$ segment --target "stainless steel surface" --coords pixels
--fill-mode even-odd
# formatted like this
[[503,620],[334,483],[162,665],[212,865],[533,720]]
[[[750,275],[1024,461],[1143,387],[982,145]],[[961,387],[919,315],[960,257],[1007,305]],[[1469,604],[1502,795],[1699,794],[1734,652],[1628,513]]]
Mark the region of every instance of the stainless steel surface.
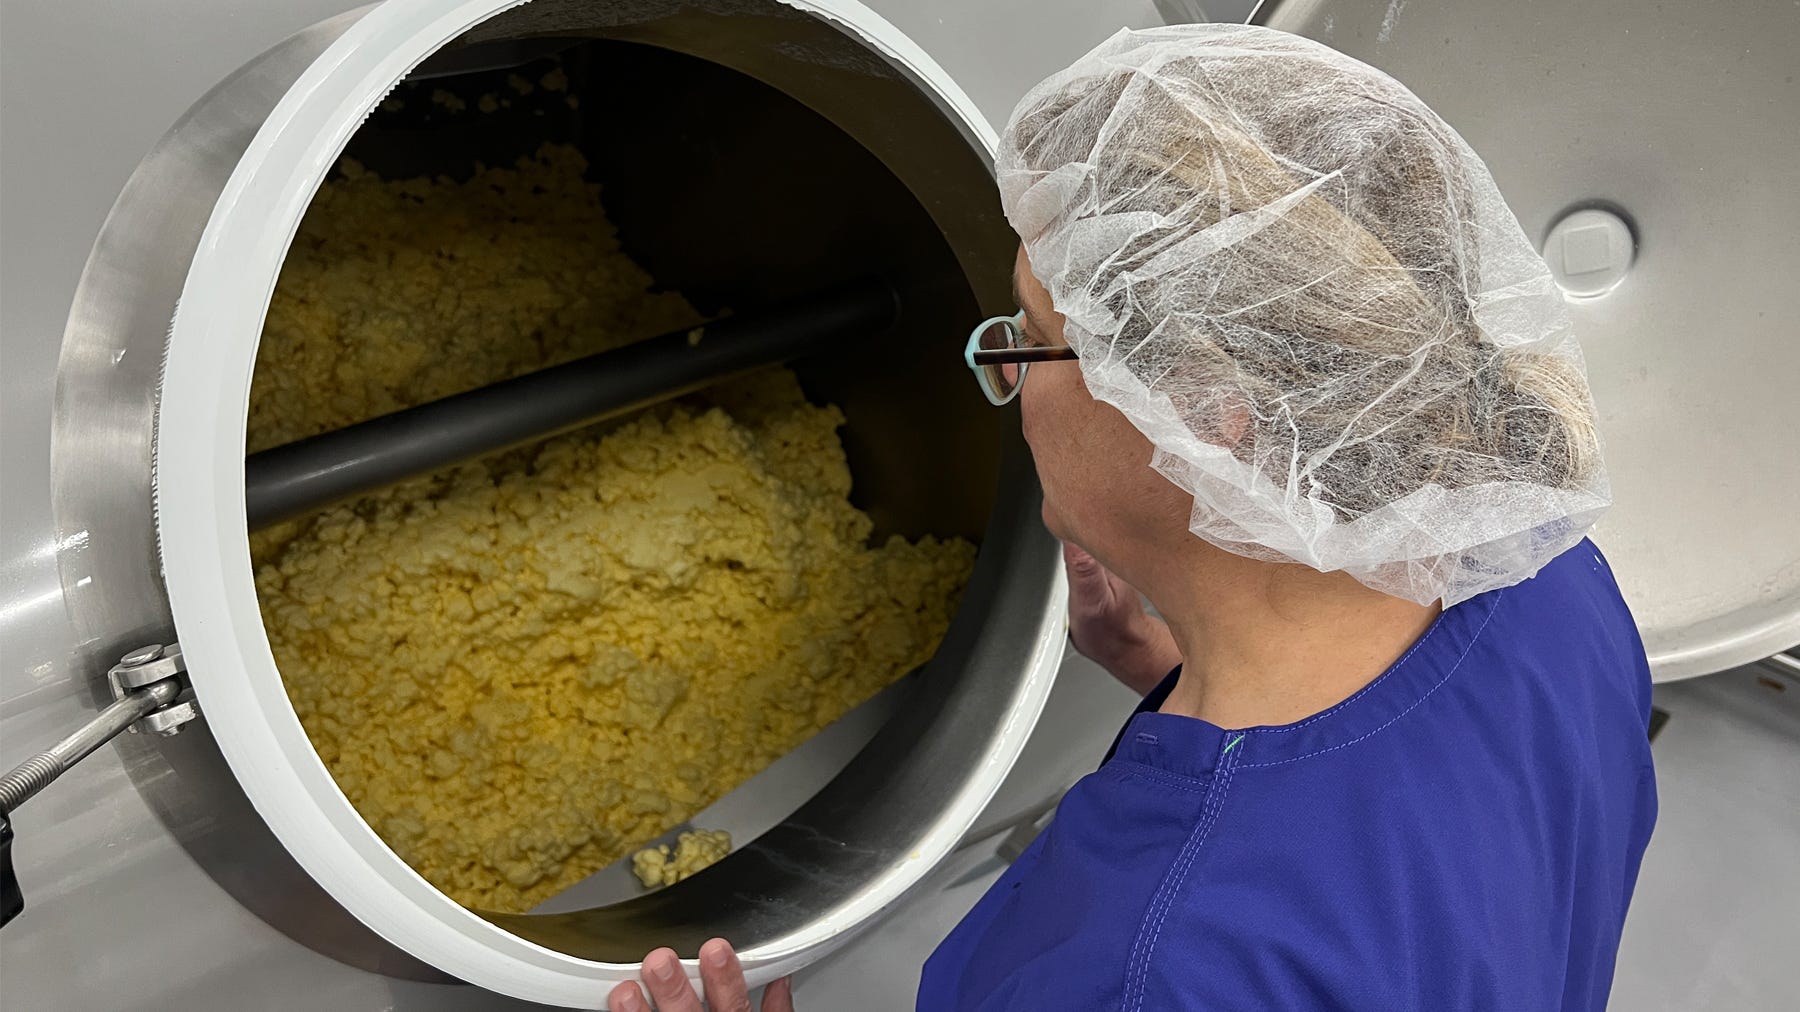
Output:
[[[107,693],[92,665],[127,644],[123,630],[86,645],[65,611],[49,503],[51,388],[71,295],[102,221],[145,152],[207,89],[289,34],[357,5],[354,0],[297,0],[248,8],[212,0],[172,0],[122,5],[103,0],[0,0],[0,219],[0,348],[5,426],[0,431],[0,633],[14,662],[0,671],[0,755],[9,761],[94,712]],[[99,751],[19,816],[27,839],[15,853],[33,903],[29,929],[0,933],[0,972],[5,1004],[26,1008],[461,1010],[526,1007],[464,986],[416,983],[347,967],[289,939],[231,897],[214,874],[224,865],[273,894],[308,888],[310,879],[292,884],[253,847],[243,856],[223,847],[200,864],[178,840],[212,819],[247,830],[261,824],[226,781],[213,808],[172,806],[134,789],[134,782],[173,776],[164,755],[135,741]],[[1149,0],[993,0],[980,4],[878,0],[874,5],[941,59],[994,122],[1002,122],[1022,90],[1124,22],[1142,27],[1158,21]],[[1078,754],[1061,730],[1012,777],[997,804],[1027,807],[1065,780]],[[46,849],[31,845],[32,830],[51,828],[84,847]],[[146,312],[135,326],[160,337],[167,312]],[[175,746],[209,752],[207,736],[185,735]],[[1089,698],[1073,685],[1063,697],[1085,712]],[[126,419],[116,438],[136,441],[142,432]],[[203,777],[184,772],[196,795],[209,792]]]
[[[217,195],[257,129],[297,76],[360,15],[349,11],[296,33],[228,75],[181,116],[132,173],[103,224],[74,294],[57,369],[50,446],[50,487],[55,525],[54,552],[79,659],[113,656],[135,642],[175,639],[157,553],[151,497],[154,411],[164,338],[193,252]],[[119,747],[132,783],[167,829],[227,892],[252,911],[320,952],[362,967],[422,980],[443,980],[443,975],[388,946],[337,907],[278,846],[227,770],[207,734],[190,734],[174,740],[155,735],[121,740]]]
[[157,644],[131,650],[107,671],[108,682],[116,699],[131,690],[168,678],[173,678],[185,672],[184,657],[178,644]]
[[[1175,24],[1218,22],[1228,20],[1208,12],[1208,7],[1223,7],[1232,6],[1228,1],[1226,4],[1204,3],[1200,0],[1154,0],[1155,6],[1167,24]],[[1230,18],[1234,21],[1241,18]]]
[[66,605],[86,653],[112,656],[132,642],[172,638],[167,602],[158,567],[150,491],[154,409],[164,339],[191,255],[221,188],[262,121],[299,74],[357,18],[352,12],[300,31],[236,71],[204,95],[149,152],[125,184],[94,243],[69,313],[56,374],[54,417],[50,435],[50,484],[56,528],[53,556],[60,567]]
[[166,682],[175,687],[161,706],[148,712],[139,720],[129,725],[127,731],[169,737],[178,733],[200,715],[193,690],[180,677],[186,670],[179,644],[149,646],[131,651],[107,671],[107,679],[115,701],[122,700],[141,690]]
[[201,716],[197,700],[193,697],[192,690],[185,690],[186,698],[181,698],[147,715],[128,729],[131,733],[143,733],[166,737],[175,735]]
[[857,1012],[899,1012],[912,1009],[921,965],[947,933],[1007,866],[997,853],[1002,833],[1041,816],[1047,803],[1096,766],[1139,699],[1137,695],[1072,650],[1066,656],[1056,688],[1025,751],[983,819],[956,854],[935,872],[928,886],[896,910],[882,925],[830,960],[797,975],[797,1007],[809,1010],[853,1009]]
[[[750,24],[703,14],[687,28],[668,19],[589,25],[592,31],[662,44],[665,54],[594,64],[593,74],[663,70],[662,85],[596,127],[635,129],[668,165],[600,165],[620,214],[628,245],[663,280],[703,301],[739,305],[873,269],[893,279],[907,301],[899,343],[950,349],[967,320],[1002,303],[1012,240],[997,212],[984,161],[902,74],[850,46],[836,29],[780,11]],[[935,797],[977,766],[995,735],[1025,733],[1006,721],[1006,678],[1022,658],[1020,638],[1046,603],[1055,550],[1038,527],[1029,471],[1009,416],[986,410],[949,353],[938,370],[924,354],[874,370],[856,360],[802,370],[811,389],[846,408],[862,500],[884,531],[986,533],[983,569],[941,657],[906,708],[851,766],[789,823],[692,883],[584,917],[515,919],[515,930],[569,949],[635,959],[649,939],[697,945],[697,917],[752,943],[857,889],[859,881],[906,857],[909,836],[930,824]],[[154,152],[128,185],[96,245],[70,318],[59,382],[52,468],[58,529],[45,554],[61,560],[63,595],[81,657],[117,650],[126,635],[167,635],[146,498],[151,446],[149,426],[162,334],[190,247],[230,164],[284,85],[348,20],[324,26],[281,46],[211,93]],[[279,853],[202,733],[123,754],[135,789],[194,860],[249,910],[321,952],[393,975],[428,975],[354,925]],[[685,111],[699,135],[763,152],[761,167],[730,174],[770,197],[760,204],[696,201],[728,239],[704,251],[665,242],[675,194],[719,190],[705,175],[729,168],[678,160],[684,138],[670,126]],[[40,951],[55,936],[52,916],[21,943],[7,937],[7,958]],[[711,48],[714,60],[680,60],[665,50]],[[795,901],[772,906],[733,898],[775,894]],[[541,0],[529,10],[537,25],[557,6]],[[805,99],[804,105],[753,83],[760,79]],[[983,679],[958,679],[960,669],[989,672]],[[918,480],[928,466],[944,487]],[[921,418],[918,397],[935,407]]]
[[165,679],[128,692],[71,734],[28,759],[0,778],[0,810],[10,813],[50,784],[80,761],[135,723],[176,699],[181,687],[172,679]]
[[[96,672],[129,641],[84,646],[64,607],[50,504],[50,392],[73,289],[102,220],[146,150],[211,85],[291,33],[354,6],[353,0],[298,0],[248,7],[207,0],[120,4],[105,0],[0,0],[0,394],[0,634],[11,663],[0,669],[0,760],[9,763],[93,714],[108,695]],[[10,1008],[129,1008],[203,1010],[496,1010],[528,1007],[466,986],[419,983],[350,968],[291,940],[240,904],[178,841],[175,831],[191,822],[255,815],[216,809],[173,810],[134,789],[134,779],[171,778],[169,761],[137,739],[95,753],[17,816],[23,843],[14,852],[32,905],[28,916],[0,934],[0,1003]],[[1768,716],[1761,697],[1705,680],[1658,688],[1678,717],[1658,746],[1664,811],[1627,932],[1613,1004],[1627,1009],[1784,1008],[1800,984],[1782,948],[1800,894],[1791,846],[1800,836],[1791,770],[1800,729]],[[873,1],[873,5],[936,56],[998,125],[1025,89],[1124,24],[1145,28],[1162,20],[1150,0]],[[920,962],[997,872],[998,861],[972,847],[918,901],[800,981],[801,1008],[909,1009]],[[1051,709],[994,805],[989,825],[1007,824],[1092,766],[1131,704],[1121,688],[1075,657],[1052,698]],[[238,873],[279,893],[280,873],[251,848]],[[1551,31],[1582,19],[1579,8],[1560,7],[1550,15],[1519,14]],[[1695,7],[1694,16],[1739,18],[1753,12]],[[45,849],[42,830],[81,845]],[[1225,3],[1206,3],[1214,19],[1236,19]],[[168,744],[196,748],[209,740],[190,733]],[[142,325],[159,336],[168,319],[148,314]],[[1730,54],[1714,61],[1724,78],[1736,72]],[[227,851],[210,857],[215,868],[234,860]]]
[[[563,53],[561,64],[584,103],[569,139],[587,154],[626,249],[659,281],[700,305],[756,306],[858,276],[877,275],[893,283],[903,308],[891,340],[851,342],[842,356],[800,362],[796,369],[814,397],[841,406],[858,499],[885,532],[979,534],[982,555],[954,625],[904,706],[848,766],[792,817],[699,876],[655,893],[576,913],[482,916],[513,934],[574,957],[630,964],[656,943],[691,953],[708,936],[727,933],[743,948],[778,947],[827,925],[839,937],[858,925],[841,917],[912,874],[969,783],[996,776],[994,756],[1022,741],[1030,723],[1016,718],[1047,610],[1057,607],[1058,552],[1037,521],[1038,501],[1014,415],[988,410],[955,355],[962,322],[1002,305],[1014,239],[1001,216],[977,133],[938,105],[934,92],[828,23],[777,4],[596,5],[540,1],[499,14],[467,35],[470,46],[530,36],[601,37]],[[475,131],[420,133],[377,115],[348,149],[362,164],[388,174],[450,173],[507,146],[522,122],[532,149],[547,136],[528,119],[491,115]],[[178,487],[183,477],[159,458],[157,485]],[[175,614],[191,652],[198,616]]]
[[[354,0],[298,0],[249,8],[209,0],[174,0],[122,5],[101,0],[0,2],[0,219],[0,385],[5,414],[0,449],[0,633],[12,662],[0,671],[0,756],[9,762],[94,713],[106,696],[96,665],[129,642],[130,629],[77,632],[65,610],[51,512],[49,435],[56,360],[74,288],[103,219],[147,150],[208,88],[293,32],[355,6]],[[135,790],[133,780],[171,777],[168,760],[135,740],[94,754],[18,817],[25,839],[15,855],[34,905],[28,929],[0,934],[0,983],[7,1006],[184,1009],[487,1009],[524,1007],[465,987],[413,983],[347,967],[296,943],[241,906],[178,841],[177,833],[209,819],[259,824],[250,811],[172,809]],[[1001,118],[1026,85],[1091,43],[1110,21],[1148,13],[1148,3],[1102,5],[1064,0],[1055,36],[1003,50],[1020,15],[1041,16],[1041,5],[1018,0],[976,8],[935,0],[916,4],[877,3],[915,37],[944,56],[990,116]],[[266,880],[271,893],[282,889],[281,874],[254,851],[237,864],[241,878]],[[49,829],[90,846],[48,849],[31,845],[34,831]],[[167,321],[166,311],[145,311],[134,326],[159,337]],[[114,438],[139,441],[143,431],[126,418]],[[173,746],[205,750],[206,736],[183,735]],[[214,868],[235,858],[226,850],[212,856]]]
[[316,512],[320,508],[469,459],[543,439],[658,404],[793,358],[881,339],[897,314],[894,293],[882,281],[868,280],[756,314],[734,316],[554,366],[252,454],[245,461],[246,510],[252,530]]
[[[677,844],[680,834],[697,829],[728,832],[735,849],[779,825],[786,813],[793,812],[827,785],[834,774],[845,767],[894,714],[913,685],[911,680],[900,681],[872,697],[682,824],[643,844],[643,848]],[[645,889],[632,871],[632,857],[628,855],[533,908],[531,914],[567,913],[602,906],[642,895]]]
[[1596,529],[1641,627],[1658,679],[1683,677],[1748,663],[1800,641],[1800,526],[1793,518],[1800,496],[1800,460],[1778,405],[1793,403],[1800,349],[1791,329],[1799,316],[1800,190],[1792,184],[1800,149],[1794,109],[1800,108],[1800,5],[1792,3],[1704,4],[1637,0],[1474,2],[1447,0],[1264,0],[1251,20],[1312,37],[1394,74],[1442,114],[1484,158],[1529,236],[1542,243],[1552,224],[1574,208],[1600,208],[1629,222],[1636,237],[1635,261],[1605,294],[1569,301],[1598,404],[1616,505]]
[[179,678],[187,671],[179,644],[149,646],[129,652],[106,672],[114,700],[122,700],[137,690],[170,679],[179,688],[166,704],[150,712],[126,729],[131,733],[142,733],[168,737],[177,734],[200,715],[195,691]]
[[1800,962],[1792,958],[1797,913],[1800,909],[1800,681],[1772,675],[1760,663],[1701,679],[1658,685],[1654,702],[1671,716],[1654,742],[1660,811],[1626,923],[1610,1006],[1632,1012],[1687,1012],[1691,1010],[1789,1012],[1800,994]]
[[[0,670],[0,757],[9,763],[93,714],[109,695],[97,672],[131,641],[123,630],[92,644],[70,624],[57,569],[59,542],[51,522],[49,432],[57,352],[77,280],[104,217],[146,151],[208,88],[290,34],[356,5],[354,0],[297,0],[249,6],[206,0],[121,4],[105,0],[0,0],[0,360],[0,515],[0,634],[11,662]],[[176,836],[204,841],[209,822],[225,823],[224,839],[262,825],[229,780],[210,785],[200,773],[220,766],[205,734],[185,734],[164,746],[202,752],[201,772],[176,768],[150,743],[135,739],[96,752],[18,815],[23,846],[14,850],[32,905],[28,916],[0,935],[0,1003],[10,1008],[467,1010],[527,1007],[465,986],[419,983],[348,967],[293,941],[232,897],[218,876],[224,872],[303,909],[310,880],[290,883],[257,845],[238,853],[225,845],[197,860]],[[871,0],[873,5],[939,59],[998,126],[1023,90],[1125,24],[1143,28],[1162,20],[1151,0],[917,0]],[[952,866],[937,916],[903,915],[800,981],[802,1008],[909,1009],[920,960],[987,883]],[[1090,768],[1131,706],[1125,691],[1076,657],[1052,698],[1050,715],[996,799],[987,824],[1008,823]],[[1709,904],[1706,889],[1684,897],[1641,934],[1677,951],[1696,913],[1714,924],[1763,903],[1742,941],[1756,941],[1751,925],[1777,923],[1793,905],[1781,891],[1746,888],[1719,868],[1721,903]],[[1759,968],[1756,952],[1726,935],[1718,955],[1691,951],[1664,964],[1769,993],[1793,993],[1792,979]],[[1707,837],[1732,833],[1754,857],[1771,827],[1723,804],[1682,851],[1708,863]],[[134,784],[172,779],[196,796],[219,794],[210,805],[178,805],[154,786],[141,794]],[[1697,794],[1737,760],[1721,745],[1718,769],[1693,774]],[[1247,8],[1246,0],[1205,3],[1214,19],[1237,19]],[[166,307],[133,323],[159,339],[167,321]],[[51,849],[32,844],[38,829],[81,845]],[[121,423],[111,438],[137,440],[142,430]],[[1670,858],[1660,870],[1678,880],[1683,858]],[[977,863],[990,860],[973,847],[961,855]]]
[[[146,151],[213,85],[292,33],[353,6],[343,0],[302,0],[245,11],[202,0],[123,5],[89,0],[53,4],[5,0],[0,11],[0,314],[0,399],[6,421],[0,432],[0,630],[10,661],[0,672],[0,757],[8,764],[91,716],[109,698],[102,671],[121,650],[167,633],[164,629],[132,640],[129,615],[118,630],[78,630],[67,612],[57,562],[63,546],[51,522],[50,431],[57,358],[74,291],[98,229]],[[493,1007],[492,996],[463,997],[469,989],[409,984],[347,968],[294,943],[242,906],[180,844],[174,830],[231,813],[160,806],[134,788],[137,780],[172,776],[157,747],[204,748],[207,736],[185,734],[166,743],[124,737],[91,756],[16,817],[15,862],[32,906],[29,916],[0,935],[0,985],[8,1008],[239,1008],[251,1004],[288,1008]],[[280,890],[280,868],[245,863],[240,874]],[[160,336],[168,316],[147,312],[132,325]],[[120,442],[142,441],[128,423],[110,436]],[[43,847],[51,833],[80,846]],[[141,362],[122,359],[117,368],[136,371]],[[119,319],[135,319],[121,303]]]
[[159,644],[142,647],[129,652],[123,656],[118,664],[130,668],[139,668],[161,658],[165,655],[165,648]]

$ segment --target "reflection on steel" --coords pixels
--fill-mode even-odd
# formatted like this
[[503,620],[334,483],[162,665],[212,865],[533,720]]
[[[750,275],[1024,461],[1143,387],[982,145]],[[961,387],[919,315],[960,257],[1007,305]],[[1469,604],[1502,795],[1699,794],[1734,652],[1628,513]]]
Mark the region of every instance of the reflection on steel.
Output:
[[[135,651],[112,670],[117,699],[89,722],[59,742],[29,758],[0,779],[0,810],[9,814],[87,756],[120,733],[175,702],[184,690],[178,679],[181,669],[178,662],[162,670],[154,663],[163,653],[159,646],[153,655],[146,651]],[[179,730],[184,721],[161,724],[156,733],[173,734]],[[145,658],[134,664],[133,658]]]
[[[176,123],[130,176],[101,229],[75,293],[59,359],[51,440],[52,501],[57,528],[58,560],[67,609],[88,661],[97,669],[141,643],[174,640],[174,626],[161,576],[152,504],[154,412],[166,334],[192,256],[218,196],[239,158],[276,103],[317,56],[366,12],[363,8],[327,20],[290,37],[215,86]],[[152,734],[116,738],[127,772],[156,815],[224,890],[266,921],[316,950],[356,966],[418,980],[447,981],[444,975],[395,949],[349,916],[283,851],[238,786],[208,733],[201,731],[170,738]]]
[[[948,801],[996,780],[1032,723],[1014,711],[1041,690],[1056,661],[1036,649],[1039,628],[1061,608],[1057,546],[1038,523],[1039,497],[1014,415],[988,410],[957,360],[958,333],[1008,303],[1007,278],[1016,242],[1000,213],[978,128],[951,110],[940,93],[830,23],[774,2],[573,4],[539,0],[479,26],[486,39],[546,34],[589,41],[563,54],[574,88],[634,95],[631,103],[583,103],[579,136],[629,255],[704,310],[745,313],[859,277],[884,277],[902,304],[890,337],[796,365],[810,396],[842,407],[857,504],[872,514],[878,535],[958,534],[982,539],[979,567],[944,646],[885,725],[844,765],[808,773],[826,784],[796,812],[784,800],[775,827],[696,879],[626,902],[554,915],[491,918],[519,935],[576,956],[634,962],[652,940],[690,950],[711,933],[728,932],[746,945],[777,942],[918,869],[913,842],[943,825]],[[221,85],[178,125],[129,182],[95,248],[72,311],[59,378],[53,465],[63,580],[71,616],[91,649],[109,654],[173,633],[160,570],[190,564],[158,552],[150,481],[181,482],[154,467],[152,428],[165,330],[200,234],[238,157],[297,73],[355,18],[353,14],[296,37]],[[394,976],[443,981],[449,977],[401,953],[351,919],[285,852],[242,793],[203,722],[177,737],[120,739],[135,787],[208,873],[247,908],[301,942],[344,962]],[[424,173],[476,158],[475,143],[541,142],[529,118],[494,115],[491,135],[369,130],[350,141],[397,153]]]

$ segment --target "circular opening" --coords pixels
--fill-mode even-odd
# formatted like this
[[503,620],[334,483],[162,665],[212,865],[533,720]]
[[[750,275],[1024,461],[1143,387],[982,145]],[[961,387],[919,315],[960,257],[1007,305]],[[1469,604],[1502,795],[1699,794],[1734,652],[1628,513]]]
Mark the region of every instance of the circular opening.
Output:
[[[754,979],[770,979],[834,948],[946,854],[994,790],[1041,704],[1059,652],[1055,545],[1034,523],[1036,495],[1011,416],[989,409],[958,356],[968,321],[997,310],[1013,243],[996,208],[975,114],[920,53],[856,5],[832,5],[856,24],[856,34],[785,6],[602,11],[541,0],[485,21],[490,4],[386,4],[359,21],[289,92],[239,163],[201,242],[173,326],[157,432],[159,529],[171,601],[195,685],[226,759],[276,836],[336,900],[390,941],[458,977],[534,1001],[593,1002],[596,986],[629,976],[648,944],[673,944],[688,955],[711,933],[737,939]],[[624,254],[700,316],[746,311],[874,272],[897,290],[902,310],[893,332],[793,367],[809,403],[839,406],[853,498],[875,536],[978,538],[982,556],[943,643],[866,744],[842,746],[825,782],[752,807],[769,826],[716,866],[674,886],[610,904],[587,898],[550,913],[470,912],[406,866],[358,814],[313,750],[288,698],[258,608],[243,510],[243,429],[259,330],[280,265],[312,195],[342,151],[384,180],[446,175],[450,189],[484,180],[475,164],[505,165],[547,140],[582,153]],[[376,108],[391,84],[453,37],[384,110]],[[543,87],[554,69],[569,82],[566,93]],[[353,366],[338,381],[365,380]]]
[[[775,825],[833,776],[895,708],[941,640],[972,568],[993,481],[930,488],[916,479],[946,461],[976,474],[996,472],[1001,414],[987,411],[952,353],[956,325],[978,311],[955,259],[930,217],[878,158],[802,103],[733,69],[630,41],[477,44],[428,62],[385,98],[327,177],[291,244],[261,338],[249,409],[248,452],[261,451],[670,331],[700,340],[737,318],[793,312],[780,299],[864,277],[897,278],[909,313],[893,332],[846,329],[813,353],[642,411],[484,456],[252,533],[263,617],[292,700],[339,785],[380,836],[428,880],[469,908],[491,913],[586,909],[642,894],[631,859],[651,884],[694,867],[726,835],[741,846]],[[927,417],[882,394],[896,384],[946,408]],[[828,725],[834,734],[756,777]]]

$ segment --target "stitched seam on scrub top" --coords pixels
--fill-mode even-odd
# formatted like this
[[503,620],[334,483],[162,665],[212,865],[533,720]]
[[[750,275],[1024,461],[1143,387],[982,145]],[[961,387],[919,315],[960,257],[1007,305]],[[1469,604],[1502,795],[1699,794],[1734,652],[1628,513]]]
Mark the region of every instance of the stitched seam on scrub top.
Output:
[[1132,760],[1114,759],[1111,764],[1119,775],[1143,778],[1170,788],[1193,793],[1207,793],[1207,787],[1202,783]]
[[[1478,641],[1497,610],[1497,606],[1490,611],[1469,641],[1463,652],[1440,679],[1429,688],[1416,700],[1399,713],[1378,727],[1347,741],[1300,755],[1268,762],[1244,764],[1245,768],[1264,768],[1294,762],[1354,745],[1373,736],[1401,719],[1424,702],[1454,674]],[[1263,731],[1251,731],[1246,734],[1261,734]]]
[[[1439,620],[1434,622],[1425,635],[1420,637],[1401,658],[1392,664],[1383,674],[1350,697],[1323,711],[1297,723],[1280,727],[1257,729],[1257,734],[1271,734],[1299,730],[1315,722],[1329,717],[1354,703],[1365,694],[1373,690],[1401,669],[1412,656],[1438,633],[1441,627],[1441,615]],[[1505,590],[1495,591],[1487,618],[1491,618]],[[1478,630],[1471,642],[1481,634]],[[1483,628],[1487,625],[1484,618]]]
[[1210,796],[1207,800],[1200,819],[1152,902],[1128,959],[1125,991],[1121,1005],[1130,1012],[1140,1012],[1145,999],[1149,966],[1168,914],[1202,848],[1203,843],[1216,821],[1236,766],[1232,754],[1235,750],[1227,746],[1221,757]]

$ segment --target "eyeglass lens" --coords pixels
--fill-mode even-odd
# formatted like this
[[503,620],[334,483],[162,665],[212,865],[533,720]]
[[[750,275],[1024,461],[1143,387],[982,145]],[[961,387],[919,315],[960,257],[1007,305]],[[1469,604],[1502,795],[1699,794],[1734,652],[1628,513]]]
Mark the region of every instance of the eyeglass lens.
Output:
[[[999,398],[1008,398],[1018,386],[1025,370],[1024,364],[1008,363],[997,365],[985,365],[981,368],[990,387]],[[984,350],[1004,350],[1016,347],[1017,329],[1011,320],[996,320],[988,325],[982,332],[979,339],[979,349]]]

